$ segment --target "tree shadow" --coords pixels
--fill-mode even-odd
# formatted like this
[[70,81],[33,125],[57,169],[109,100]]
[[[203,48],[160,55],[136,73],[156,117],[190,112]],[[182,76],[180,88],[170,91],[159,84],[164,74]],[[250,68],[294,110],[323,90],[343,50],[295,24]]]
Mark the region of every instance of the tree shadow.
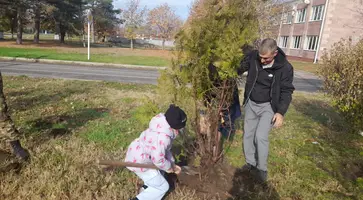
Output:
[[361,149],[359,144],[361,144],[361,136],[353,133],[351,128],[348,124],[333,107],[323,100],[314,99],[300,98],[294,100],[293,104],[296,110],[321,125],[320,127],[309,125],[304,128],[317,128],[321,129],[316,135],[312,135],[313,141],[307,143],[299,148],[297,152],[300,156],[304,156],[310,159],[317,167],[326,172],[332,177],[333,177],[343,186],[347,193],[335,193],[336,197],[344,198],[358,199],[363,196],[363,191],[360,192],[352,188],[352,184],[354,185],[358,184],[359,178],[363,178],[363,158],[359,156]]
[[258,183],[255,179],[250,173],[251,172],[244,171],[240,169],[236,169],[232,180],[233,184],[232,188],[229,190],[229,194],[232,196],[227,199],[230,200],[253,200],[257,199],[262,200],[279,200],[280,196],[272,185],[268,183]]
[[15,156],[7,152],[0,149],[0,176],[2,173],[6,173],[12,170],[16,171],[14,172],[19,172],[21,168],[21,164]]
[[318,123],[332,130],[337,131],[347,131],[349,127],[348,128],[344,120],[340,115],[329,103],[325,102],[322,100],[312,100],[305,98],[300,98],[298,99],[294,99],[292,103],[297,111],[312,119]]
[[[109,113],[109,110],[104,108],[87,108],[78,110],[73,113],[65,114],[61,115],[57,115],[42,117],[25,123],[32,128],[30,130],[26,135],[32,136],[34,144],[38,145],[47,141],[48,140],[60,137],[66,136],[72,133],[76,129],[85,125],[89,121],[96,120],[94,119],[102,118],[105,114]],[[40,132],[41,134],[34,136],[32,132]]]
[[[74,94],[88,92],[83,90],[77,89],[69,89],[69,88],[65,91],[56,91],[55,90],[53,94],[41,94],[34,96],[31,95],[35,92],[39,92],[40,91],[35,89],[23,91],[13,91],[5,94],[6,96],[9,107],[12,110],[19,111],[23,111],[32,109],[32,107],[35,107],[41,105],[45,106],[48,104],[61,101],[66,98]],[[19,97],[15,99],[10,101],[9,97]]]
[[6,98],[6,100],[10,97],[14,97],[23,96],[23,95],[25,96],[30,94],[34,92],[36,90],[32,89],[30,90],[25,90],[9,91],[11,92],[4,91],[4,94]]

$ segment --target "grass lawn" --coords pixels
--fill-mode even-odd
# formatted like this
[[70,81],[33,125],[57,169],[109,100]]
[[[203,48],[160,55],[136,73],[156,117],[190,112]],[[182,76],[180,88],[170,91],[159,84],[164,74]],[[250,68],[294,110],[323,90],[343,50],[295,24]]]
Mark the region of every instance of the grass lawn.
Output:
[[[54,40],[54,34],[39,34],[40,41],[41,40]],[[65,37],[65,40],[68,41],[80,41],[82,38],[82,36],[74,36],[72,37]],[[33,40],[34,38],[34,34],[31,34],[23,33],[22,38],[25,40]],[[16,39],[17,36],[15,32],[12,38],[11,33],[4,33],[4,39],[12,39]]]
[[311,62],[295,61],[290,61],[290,62],[293,66],[295,70],[299,70],[309,72],[315,74],[317,74],[320,65],[319,64],[315,64]]
[[[40,59],[65,60],[78,61],[87,61],[87,53],[69,52],[70,53],[64,52],[60,52],[56,49],[26,48],[16,48],[0,47],[0,56],[13,57],[31,58]],[[96,53],[91,55],[90,63],[91,62],[109,63],[124,64],[136,65],[157,66],[168,66],[169,61],[163,58],[151,56],[143,55],[145,56],[120,55],[106,54],[100,54]]]
[[[24,77],[4,77],[4,89],[11,115],[23,134],[23,143],[32,152],[32,161],[19,174],[15,173],[0,174],[0,199],[127,199],[134,195],[136,190],[135,185],[137,178],[126,170],[121,170],[105,173],[95,164],[97,159],[122,159],[128,145],[147,125],[156,108],[148,99],[155,99],[155,86],[98,82],[45,79],[35,79]],[[363,138],[357,134],[348,133],[345,125],[339,116],[331,107],[327,98],[319,94],[296,93],[283,128],[272,132],[270,136],[269,184],[270,188],[268,194],[248,193],[250,199],[363,199]],[[241,131],[239,131],[227,155],[227,161],[237,168],[243,165],[241,141]],[[203,199],[194,188],[178,187],[168,200],[189,200]],[[275,198],[269,198],[272,192]],[[216,193],[214,199],[219,199]]]
[[[0,42],[0,56],[17,57],[44,59],[64,60],[83,61],[87,61],[87,48],[80,47],[79,44],[68,42],[68,44],[62,44],[49,40],[42,40],[40,44],[34,44],[29,40],[24,40],[23,45],[16,45],[14,41],[4,41]],[[136,49],[132,50],[125,48],[106,48],[99,47],[95,48],[91,48],[91,62],[115,63],[120,64],[144,65],[151,66],[168,66],[172,57],[172,51]],[[320,65],[307,62],[290,60],[295,70],[300,70],[316,74]]]

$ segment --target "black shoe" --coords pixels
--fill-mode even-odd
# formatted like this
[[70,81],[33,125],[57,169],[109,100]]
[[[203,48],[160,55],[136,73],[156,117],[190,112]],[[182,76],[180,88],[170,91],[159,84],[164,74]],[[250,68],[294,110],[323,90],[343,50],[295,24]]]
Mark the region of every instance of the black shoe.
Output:
[[256,176],[258,182],[262,183],[266,183],[267,181],[267,175],[268,175],[267,171],[259,170],[258,170],[257,174],[257,178]]
[[30,156],[29,152],[22,147],[19,140],[14,140],[16,141],[11,141],[10,144],[13,150],[13,153],[18,157],[25,161],[28,161],[30,157]]
[[148,188],[148,186],[144,185],[139,189],[139,193],[143,192],[144,190]]
[[248,163],[244,165],[241,169],[242,172],[249,172],[253,171],[257,169],[256,167]]
[[140,200],[136,197],[134,198],[128,199],[131,200]]

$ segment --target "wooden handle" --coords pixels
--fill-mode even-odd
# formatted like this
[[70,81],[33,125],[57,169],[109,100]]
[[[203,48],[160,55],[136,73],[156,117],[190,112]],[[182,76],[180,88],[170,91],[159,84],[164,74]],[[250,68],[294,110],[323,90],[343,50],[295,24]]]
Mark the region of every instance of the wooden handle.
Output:
[[141,168],[154,169],[158,169],[155,165],[151,164],[143,164],[137,163],[125,162],[109,160],[99,160],[98,163],[100,165],[105,165],[117,167],[130,167]]

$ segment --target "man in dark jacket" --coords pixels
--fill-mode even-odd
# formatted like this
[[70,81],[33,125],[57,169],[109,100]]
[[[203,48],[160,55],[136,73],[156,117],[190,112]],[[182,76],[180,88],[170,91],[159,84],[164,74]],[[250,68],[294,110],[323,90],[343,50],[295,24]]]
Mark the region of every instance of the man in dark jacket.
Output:
[[268,136],[272,127],[278,128],[282,126],[285,115],[292,99],[292,94],[295,89],[293,85],[293,66],[287,61],[286,56],[282,50],[278,48],[275,40],[270,39],[263,40],[259,49],[246,55],[238,70],[239,75],[245,72],[248,72],[244,95],[243,105],[245,108],[244,131],[243,146],[246,163],[242,169],[255,173],[259,181],[264,182],[267,180],[267,163],[269,148],[269,143]]

